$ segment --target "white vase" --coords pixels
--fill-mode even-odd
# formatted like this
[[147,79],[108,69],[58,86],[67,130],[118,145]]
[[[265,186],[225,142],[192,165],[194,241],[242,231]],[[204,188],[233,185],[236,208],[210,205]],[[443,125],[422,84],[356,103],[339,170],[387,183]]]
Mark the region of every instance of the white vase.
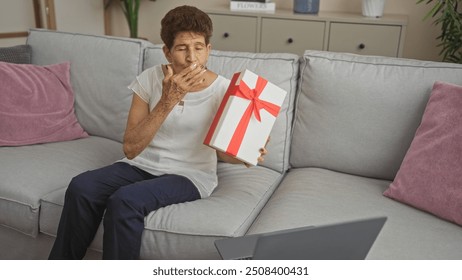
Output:
[[386,0],[362,0],[362,12],[363,16],[370,17],[382,17]]

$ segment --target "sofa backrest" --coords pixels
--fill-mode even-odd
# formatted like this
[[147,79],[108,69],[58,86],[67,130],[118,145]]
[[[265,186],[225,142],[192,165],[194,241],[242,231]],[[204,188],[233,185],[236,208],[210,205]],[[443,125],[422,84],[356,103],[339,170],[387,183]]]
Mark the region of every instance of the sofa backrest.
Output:
[[[288,164],[291,129],[293,117],[294,101],[297,85],[299,66],[299,56],[291,54],[273,53],[274,54],[221,51],[212,50],[207,65],[207,67],[216,73],[230,79],[234,73],[247,69],[265,78],[274,84],[287,91],[288,94],[282,106],[270,136],[270,141],[267,146],[269,152],[262,165],[282,173],[289,168]],[[144,68],[148,68],[157,64],[166,63],[162,50],[161,44],[156,46],[147,48],[145,54],[145,61]]]
[[419,61],[415,60],[383,57],[365,56],[317,51],[305,51],[300,67],[300,88],[298,92],[290,161],[292,167],[319,167],[362,176],[393,180],[408,149],[420,122],[434,82],[439,80],[462,85],[462,65],[446,63]]
[[147,41],[116,37],[87,35],[53,31],[40,29],[31,29],[26,43],[32,47],[32,64],[45,65],[70,61],[71,65],[71,82],[74,90],[76,115],[81,125],[89,134],[109,138],[121,142],[125,129],[132,96],[132,92],[127,87],[142,70],[143,49],[147,46],[153,46]]

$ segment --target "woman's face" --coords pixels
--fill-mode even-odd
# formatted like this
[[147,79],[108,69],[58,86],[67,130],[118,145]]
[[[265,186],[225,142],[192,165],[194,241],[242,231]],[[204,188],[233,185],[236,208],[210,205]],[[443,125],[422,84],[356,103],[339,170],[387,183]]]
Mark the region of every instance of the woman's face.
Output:
[[197,33],[187,32],[181,32],[176,35],[173,46],[170,50],[164,46],[164,53],[167,59],[172,65],[174,73],[177,73],[193,64],[202,65],[206,65],[211,47],[211,45],[205,43],[205,39],[203,35]]

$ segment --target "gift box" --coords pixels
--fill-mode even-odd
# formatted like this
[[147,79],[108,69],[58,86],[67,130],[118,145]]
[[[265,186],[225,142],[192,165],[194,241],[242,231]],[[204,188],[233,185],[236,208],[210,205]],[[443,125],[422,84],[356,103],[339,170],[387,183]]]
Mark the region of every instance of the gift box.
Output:
[[287,92],[249,70],[245,70],[234,74],[224,97],[203,143],[251,165],[257,165],[260,154],[260,148],[264,147],[269,136]]

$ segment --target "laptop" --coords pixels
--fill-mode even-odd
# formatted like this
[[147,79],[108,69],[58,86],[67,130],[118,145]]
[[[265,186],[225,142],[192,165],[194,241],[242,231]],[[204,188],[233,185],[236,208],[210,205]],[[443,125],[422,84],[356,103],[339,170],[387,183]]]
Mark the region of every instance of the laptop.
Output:
[[228,260],[245,259],[268,260],[360,260],[365,259],[387,219],[386,217],[378,217],[368,219],[318,226],[309,226],[261,234],[250,235],[239,237],[216,240],[215,245],[222,259]]

